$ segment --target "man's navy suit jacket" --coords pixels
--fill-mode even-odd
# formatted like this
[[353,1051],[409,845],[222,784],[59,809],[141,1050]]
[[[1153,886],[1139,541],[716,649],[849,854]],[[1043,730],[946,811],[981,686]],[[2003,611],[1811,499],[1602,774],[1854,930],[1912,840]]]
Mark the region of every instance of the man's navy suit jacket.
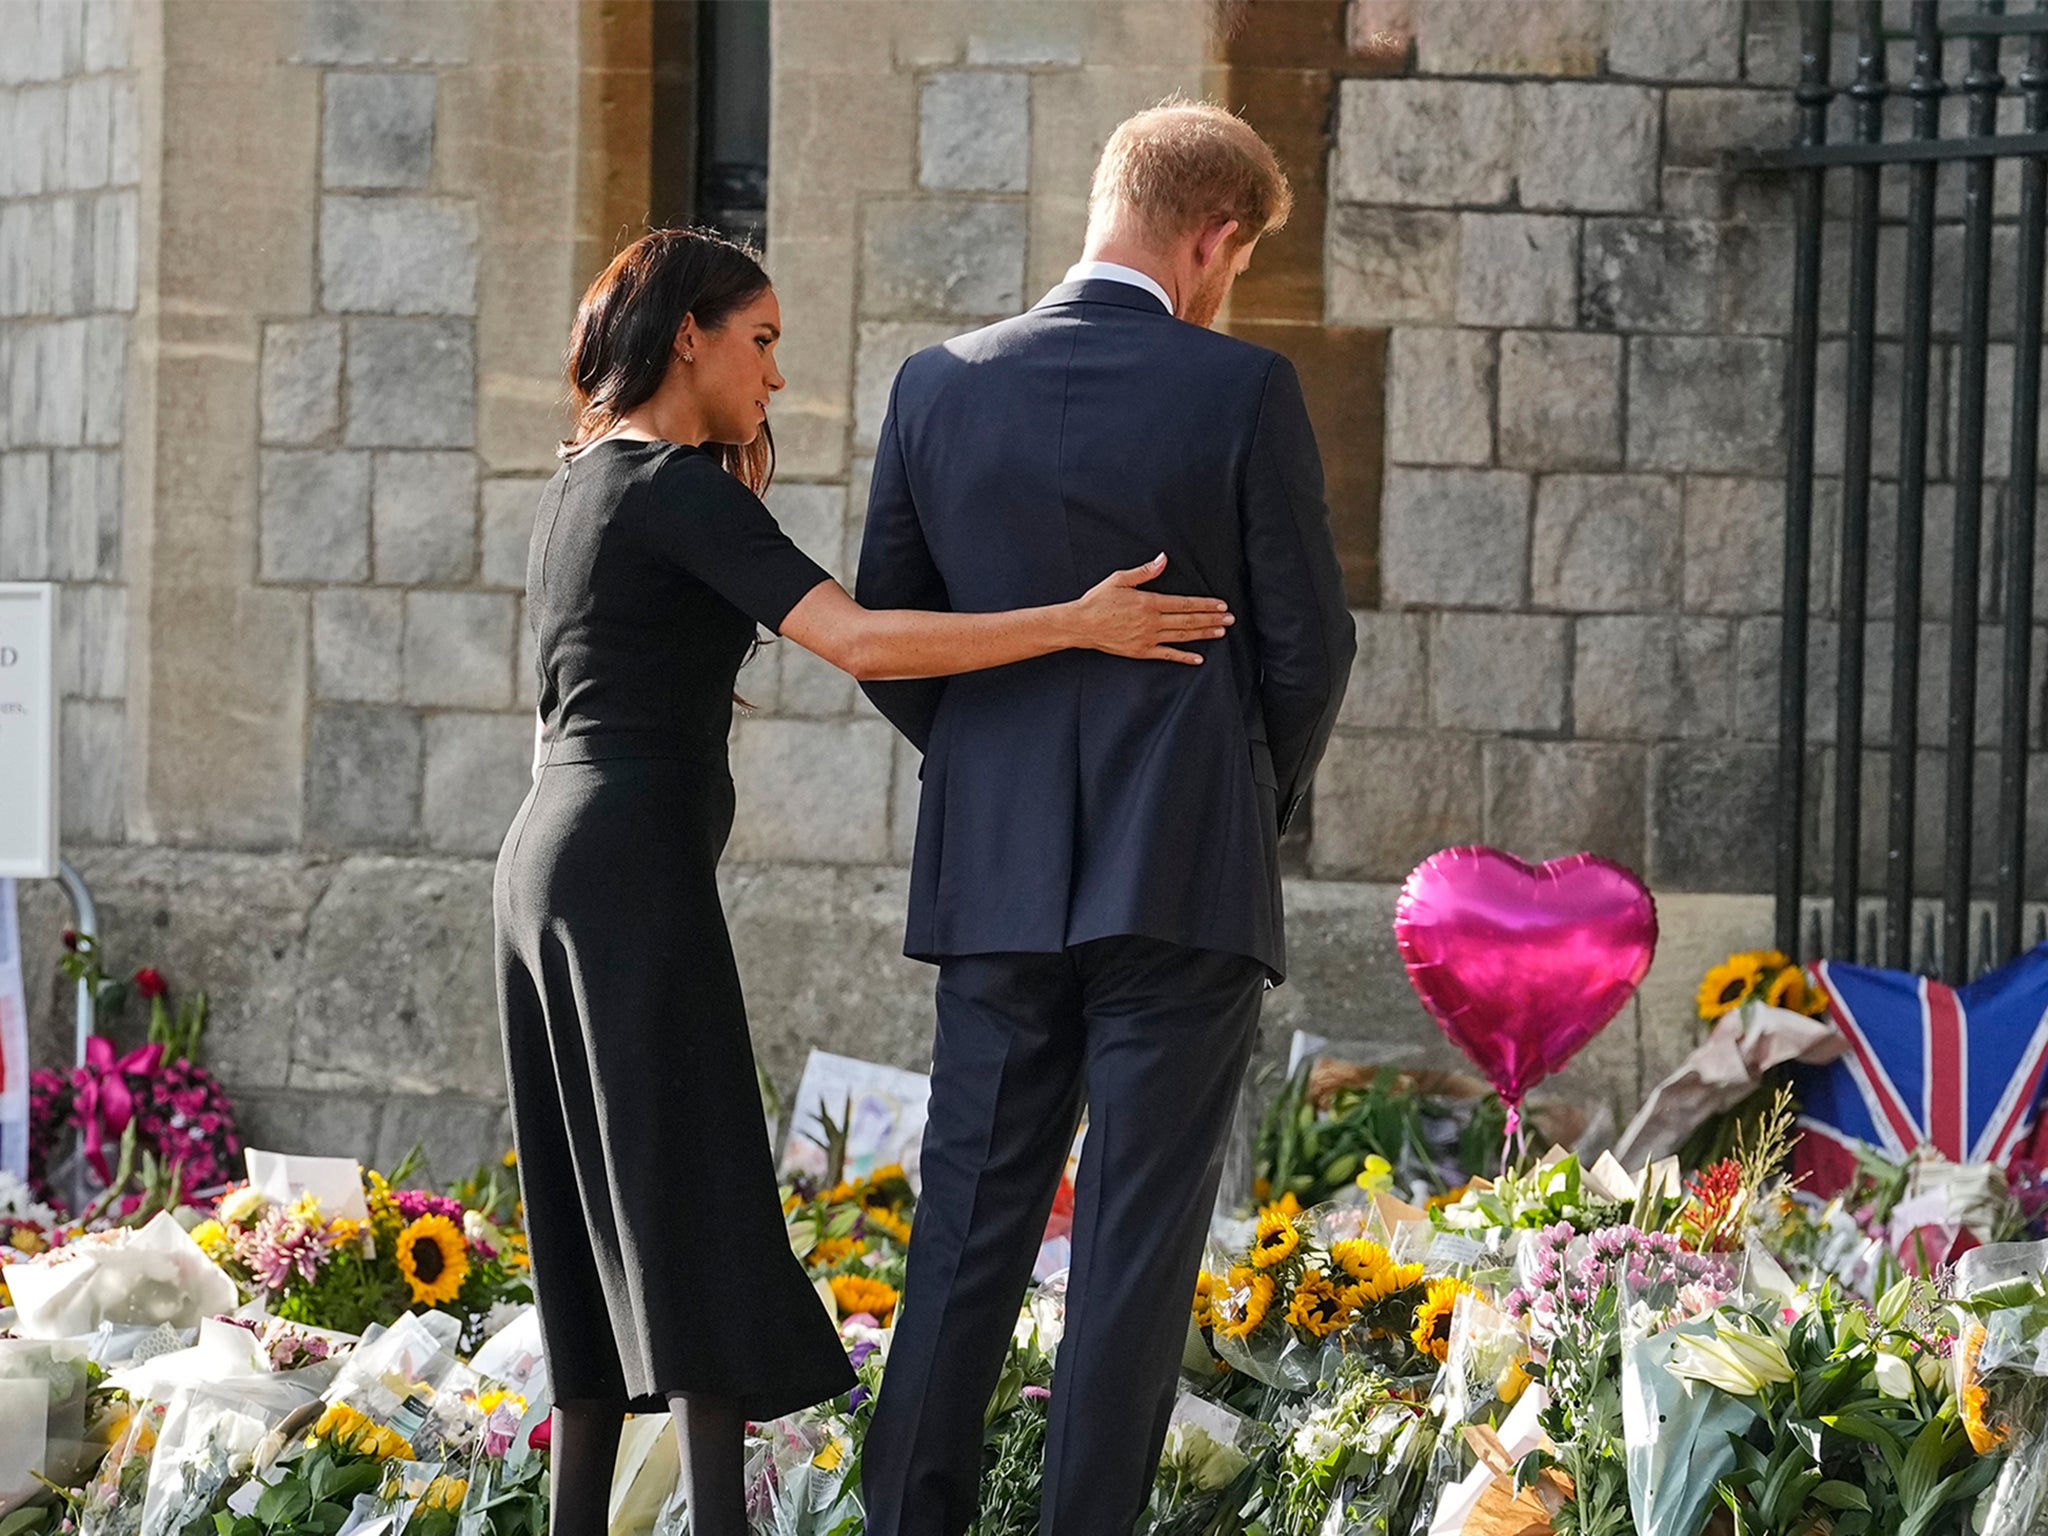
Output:
[[1225,598],[1238,621],[1223,639],[1197,643],[1202,667],[1074,650],[946,679],[868,683],[868,697],[924,754],[905,953],[924,960],[987,952],[1054,952],[1098,938],[1128,934],[1257,958],[1279,979],[1286,964],[1277,838],[1304,797],[1335,720],[1356,646],[1324,500],[1321,465],[1294,368],[1276,352],[1175,319],[1148,291],[1111,279],[1062,284],[1032,311],[915,354],[897,374],[875,461],[856,594],[866,607],[989,612],[1069,601],[1111,573],[1166,552],[1169,566],[1151,590]]

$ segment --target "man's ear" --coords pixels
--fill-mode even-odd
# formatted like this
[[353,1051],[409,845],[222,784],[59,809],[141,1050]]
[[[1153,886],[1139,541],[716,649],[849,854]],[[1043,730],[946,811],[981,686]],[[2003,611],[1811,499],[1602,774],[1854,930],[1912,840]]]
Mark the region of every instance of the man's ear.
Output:
[[1199,235],[1196,250],[1198,265],[1206,270],[1215,260],[1219,252],[1223,251],[1239,228],[1239,220],[1229,219],[1211,224]]

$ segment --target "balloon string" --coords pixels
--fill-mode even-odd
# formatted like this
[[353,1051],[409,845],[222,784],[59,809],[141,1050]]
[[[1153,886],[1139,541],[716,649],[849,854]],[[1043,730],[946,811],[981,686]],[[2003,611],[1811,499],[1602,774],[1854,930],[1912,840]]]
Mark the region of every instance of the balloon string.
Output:
[[1508,1104],[1505,1124],[1501,1173],[1504,1177],[1513,1165],[1518,1162],[1522,1151],[1523,1129],[1520,1100]]

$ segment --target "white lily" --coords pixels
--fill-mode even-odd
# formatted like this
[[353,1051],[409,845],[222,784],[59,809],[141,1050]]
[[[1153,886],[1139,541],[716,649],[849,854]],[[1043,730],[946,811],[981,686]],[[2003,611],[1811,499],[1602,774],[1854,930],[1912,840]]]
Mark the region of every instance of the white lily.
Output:
[[1908,1362],[1899,1356],[1881,1351],[1875,1358],[1874,1373],[1877,1389],[1884,1396],[1897,1399],[1911,1399],[1914,1389],[1914,1373]]
[[1727,1327],[1710,1337],[1682,1337],[1674,1343],[1671,1370],[1679,1377],[1698,1380],[1736,1396],[1758,1396],[1766,1386],[1791,1381],[1793,1372],[1783,1347],[1774,1339],[1761,1337],[1738,1327]]

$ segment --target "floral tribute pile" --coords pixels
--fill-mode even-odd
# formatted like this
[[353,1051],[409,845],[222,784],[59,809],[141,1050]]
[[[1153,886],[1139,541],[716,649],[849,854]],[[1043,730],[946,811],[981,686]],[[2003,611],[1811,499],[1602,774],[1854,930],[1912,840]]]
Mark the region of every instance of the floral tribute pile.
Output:
[[[1446,1124],[1442,1086],[1390,1078],[1313,1086],[1299,1079],[1244,1154],[1265,1201],[1217,1223],[1192,1296],[1156,1299],[1188,1320],[1182,1379],[1152,1493],[1132,1536],[1847,1536],[2048,1536],[2048,1234],[2033,1186],[2000,1175],[1973,1186],[1972,1230],[1991,1241],[1932,1264],[1914,1236],[1930,1198],[1924,1156],[1881,1165],[1824,1199],[1800,1185],[1794,1102],[1769,1080],[1707,1128],[1711,1156],[1624,1162],[1559,1149],[1469,1177],[1476,1155],[1502,1155],[1498,1105]],[[510,1167],[490,1166],[448,1191],[419,1188],[405,1165],[349,1188],[241,1185],[217,1196],[69,1217],[18,1186],[0,1189],[0,1256],[15,1308],[0,1314],[0,1536],[356,1536],[543,1536],[548,1486],[549,1403]],[[898,1166],[847,1179],[841,1145],[827,1175],[783,1190],[788,1239],[840,1330],[859,1384],[843,1398],[749,1430],[749,1517],[756,1536],[863,1536],[860,1475],[871,1413],[886,1370],[917,1213],[914,1178]],[[1049,1400],[1065,1327],[1063,1274],[1028,1295],[985,1420],[982,1495],[971,1536],[1035,1536]],[[614,1536],[686,1536],[668,1429],[652,1418],[629,1424],[614,1492]],[[1746,957],[1702,991],[1702,1010],[1780,1008],[1809,1018],[1823,1006],[1815,979],[1769,953]],[[25,1463],[9,1435],[34,1433]]]

